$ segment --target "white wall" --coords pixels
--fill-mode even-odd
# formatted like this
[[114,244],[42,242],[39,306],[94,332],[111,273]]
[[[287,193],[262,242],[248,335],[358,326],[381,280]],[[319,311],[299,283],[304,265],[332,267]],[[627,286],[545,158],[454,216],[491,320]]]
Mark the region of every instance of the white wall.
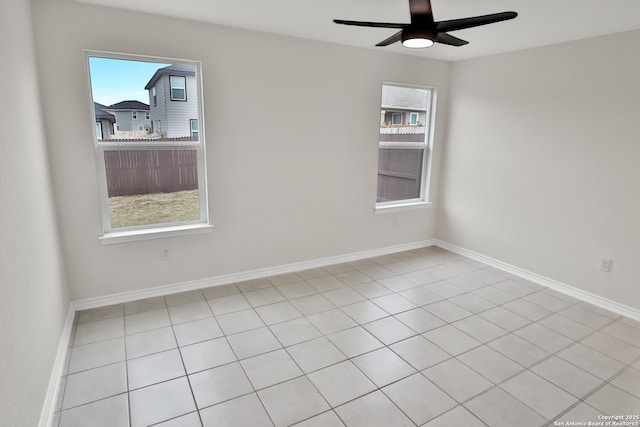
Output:
[[[373,214],[376,194],[377,144],[381,82],[390,81],[435,86],[439,89],[434,188],[437,188],[438,159],[444,129],[450,69],[449,63],[265,34],[81,4],[67,0],[34,1],[34,15],[46,124],[50,139],[54,191],[59,214],[63,248],[67,260],[72,299],[89,298],[237,272],[425,240],[434,237],[435,208],[380,214]],[[216,228],[211,234],[105,246],[98,241],[101,231],[87,89],[84,76],[82,48],[201,60],[203,65],[208,172],[211,219]],[[78,116],[85,116],[86,125],[68,130],[66,123],[78,123]],[[170,251],[170,261],[161,260],[164,248]]]
[[2,61],[0,68],[0,80],[3,84],[0,106],[0,274],[0,426],[37,426],[69,304],[69,297],[64,274],[50,184],[50,177],[39,100],[29,0],[7,0],[3,4],[0,16],[0,54]]
[[[631,32],[456,63],[453,68],[447,141],[443,163],[437,231],[438,238],[640,310],[640,294],[638,286],[638,262],[640,254],[640,128],[638,124],[640,108],[640,31]],[[598,271],[599,256],[613,257],[613,269],[609,274]]]

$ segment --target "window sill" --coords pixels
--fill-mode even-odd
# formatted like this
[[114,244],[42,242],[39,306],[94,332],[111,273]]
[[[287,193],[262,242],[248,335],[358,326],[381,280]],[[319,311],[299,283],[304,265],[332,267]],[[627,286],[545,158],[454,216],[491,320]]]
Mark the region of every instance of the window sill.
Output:
[[194,225],[186,225],[170,227],[148,229],[118,232],[105,233],[105,235],[99,238],[102,244],[106,245],[131,242],[164,238],[212,232],[214,226],[207,224],[196,224]]
[[409,210],[420,209],[427,208],[432,206],[432,202],[419,201],[421,202],[415,202],[398,204],[378,205],[375,207],[374,211],[376,214],[381,213],[388,213]]

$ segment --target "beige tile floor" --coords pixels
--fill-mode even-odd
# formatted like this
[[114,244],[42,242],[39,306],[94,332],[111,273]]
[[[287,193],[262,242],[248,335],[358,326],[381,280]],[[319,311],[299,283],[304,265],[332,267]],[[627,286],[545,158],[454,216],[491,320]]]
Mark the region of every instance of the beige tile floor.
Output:
[[597,421],[604,415],[623,415],[636,425],[640,414],[640,323],[620,316],[441,249],[432,247],[359,261],[78,312],[54,422],[54,426],[135,427],[155,425],[164,427],[359,426],[373,427],[414,426],[548,426],[575,421]]

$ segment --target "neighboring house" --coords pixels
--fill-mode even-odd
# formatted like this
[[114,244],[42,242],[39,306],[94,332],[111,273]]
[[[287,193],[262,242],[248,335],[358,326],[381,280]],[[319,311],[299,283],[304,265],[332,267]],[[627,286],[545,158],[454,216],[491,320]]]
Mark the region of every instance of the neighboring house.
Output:
[[197,137],[199,129],[198,118],[198,94],[196,80],[196,71],[194,66],[178,65],[171,65],[157,70],[145,87],[149,94],[151,128],[153,133],[171,138],[184,137]]
[[110,139],[114,133],[115,116],[105,110],[110,107],[94,102],[95,117],[96,123],[96,135],[98,140],[106,139]]
[[384,85],[382,93],[381,112],[381,127],[425,126],[426,121],[427,97],[425,96],[426,92],[415,88]]
[[148,135],[151,131],[151,122],[150,118],[149,105],[143,103],[135,100],[128,100],[116,103],[105,108],[104,111],[115,116],[114,135],[115,138],[129,138],[142,137]]

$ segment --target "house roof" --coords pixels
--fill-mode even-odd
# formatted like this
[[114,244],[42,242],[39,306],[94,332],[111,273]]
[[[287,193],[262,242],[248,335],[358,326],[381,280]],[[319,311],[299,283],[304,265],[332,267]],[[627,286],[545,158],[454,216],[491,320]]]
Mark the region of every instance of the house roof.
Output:
[[174,64],[158,69],[154,74],[148,83],[146,84],[145,89],[147,90],[154,86],[156,82],[161,76],[169,74],[195,75],[195,66],[189,65]]
[[113,104],[108,107],[105,107],[106,110],[150,110],[149,105],[136,100],[126,100],[128,101],[123,101]]
[[106,109],[110,108],[102,104],[95,102],[94,101],[94,106],[95,116],[96,120],[106,119],[114,122],[115,118],[111,113],[107,113]]
[[382,108],[389,109],[397,109],[419,111],[426,111],[427,103],[427,92],[426,90],[414,88],[388,85],[383,85],[382,94]]

